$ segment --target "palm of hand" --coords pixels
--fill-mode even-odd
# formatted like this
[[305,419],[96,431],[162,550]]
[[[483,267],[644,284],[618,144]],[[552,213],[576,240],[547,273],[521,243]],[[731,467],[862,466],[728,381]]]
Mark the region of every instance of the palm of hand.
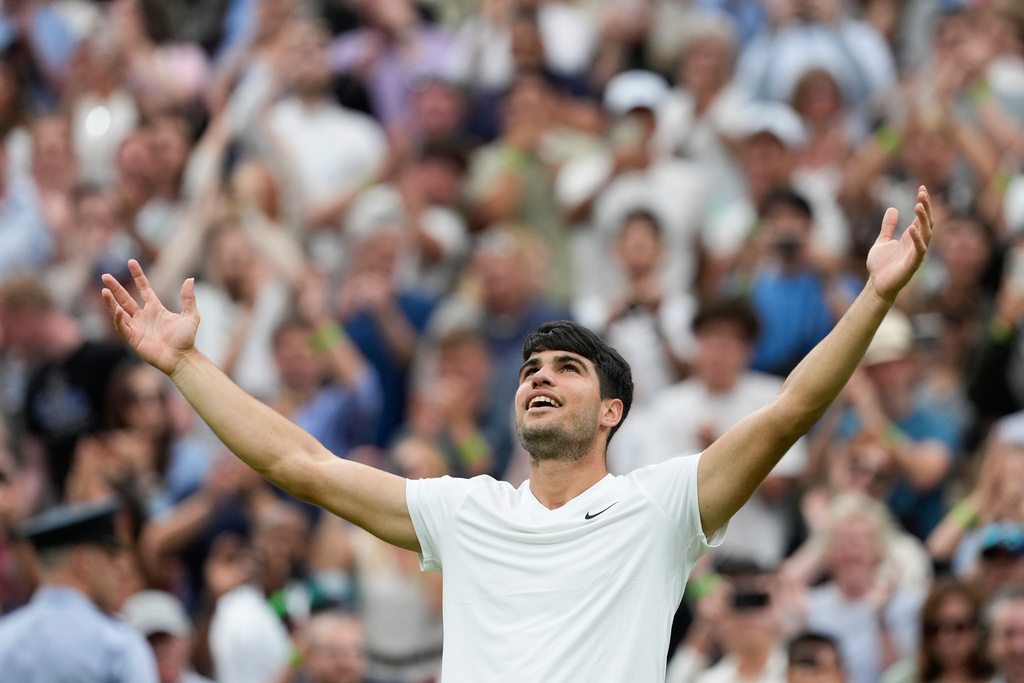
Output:
[[198,325],[198,318],[193,319],[184,313],[178,314],[172,313],[158,302],[148,303],[131,319],[126,340],[133,349],[147,362],[168,374],[173,370],[180,358],[193,347]]
[[906,285],[923,260],[932,233],[933,223],[930,198],[922,186],[918,195],[919,202],[915,209],[916,216],[912,224],[906,229],[898,240],[893,238],[898,219],[898,212],[891,208],[886,212],[879,236],[867,255],[867,267],[876,292],[884,298],[890,301],[894,300],[899,291]]
[[103,281],[107,288],[103,290],[103,299],[114,320],[115,327],[122,338],[147,362],[167,374],[172,374],[179,362],[193,347],[200,316],[196,308],[192,279],[188,280],[182,285],[181,296],[183,310],[181,314],[173,314],[160,302],[137,261],[131,259],[129,267],[144,304],[140,306],[121,284],[109,275],[103,275]]

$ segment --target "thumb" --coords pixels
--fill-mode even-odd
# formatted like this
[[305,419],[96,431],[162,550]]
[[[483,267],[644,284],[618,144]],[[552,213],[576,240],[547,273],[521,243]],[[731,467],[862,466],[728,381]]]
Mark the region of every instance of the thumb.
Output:
[[879,236],[879,240],[886,241],[892,239],[898,224],[899,214],[897,209],[891,207],[886,210],[883,218]]
[[182,285],[180,296],[182,304],[182,312],[188,317],[198,319],[199,315],[196,303],[194,289],[194,278],[188,278]]

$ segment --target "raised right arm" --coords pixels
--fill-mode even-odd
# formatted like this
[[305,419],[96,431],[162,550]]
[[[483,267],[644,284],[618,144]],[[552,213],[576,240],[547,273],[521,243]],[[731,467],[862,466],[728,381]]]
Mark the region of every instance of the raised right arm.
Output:
[[161,304],[136,260],[128,264],[143,302],[141,307],[113,277],[104,274],[103,298],[115,321],[116,330],[142,358],[168,375],[200,416],[234,454],[274,484],[297,497],[316,504],[399,547],[419,551],[419,545],[405,499],[405,480],[398,476],[333,455],[312,436],[269,407],[246,394],[193,346],[199,319],[191,278],[181,289],[183,313],[174,315]]

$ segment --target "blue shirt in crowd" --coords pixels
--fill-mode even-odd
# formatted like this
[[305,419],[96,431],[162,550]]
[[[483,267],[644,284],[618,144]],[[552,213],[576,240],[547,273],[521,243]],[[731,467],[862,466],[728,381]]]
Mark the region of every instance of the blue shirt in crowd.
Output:
[[0,679],[20,683],[158,683],[156,665],[151,649],[141,633],[103,613],[82,592],[66,586],[44,585],[38,589],[29,604],[0,619]]

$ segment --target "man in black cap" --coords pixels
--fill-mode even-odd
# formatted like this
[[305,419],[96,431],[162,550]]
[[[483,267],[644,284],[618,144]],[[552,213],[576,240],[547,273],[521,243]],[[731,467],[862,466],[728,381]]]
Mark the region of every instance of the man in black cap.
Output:
[[82,683],[157,683],[156,668],[152,652],[139,631],[108,616],[120,591],[116,557],[121,548],[116,525],[118,504],[110,500],[55,508],[26,522],[20,530],[20,535],[32,543],[37,553],[41,583],[28,605],[7,615],[0,623],[0,670],[4,679],[21,683],[54,683],[73,680]]

